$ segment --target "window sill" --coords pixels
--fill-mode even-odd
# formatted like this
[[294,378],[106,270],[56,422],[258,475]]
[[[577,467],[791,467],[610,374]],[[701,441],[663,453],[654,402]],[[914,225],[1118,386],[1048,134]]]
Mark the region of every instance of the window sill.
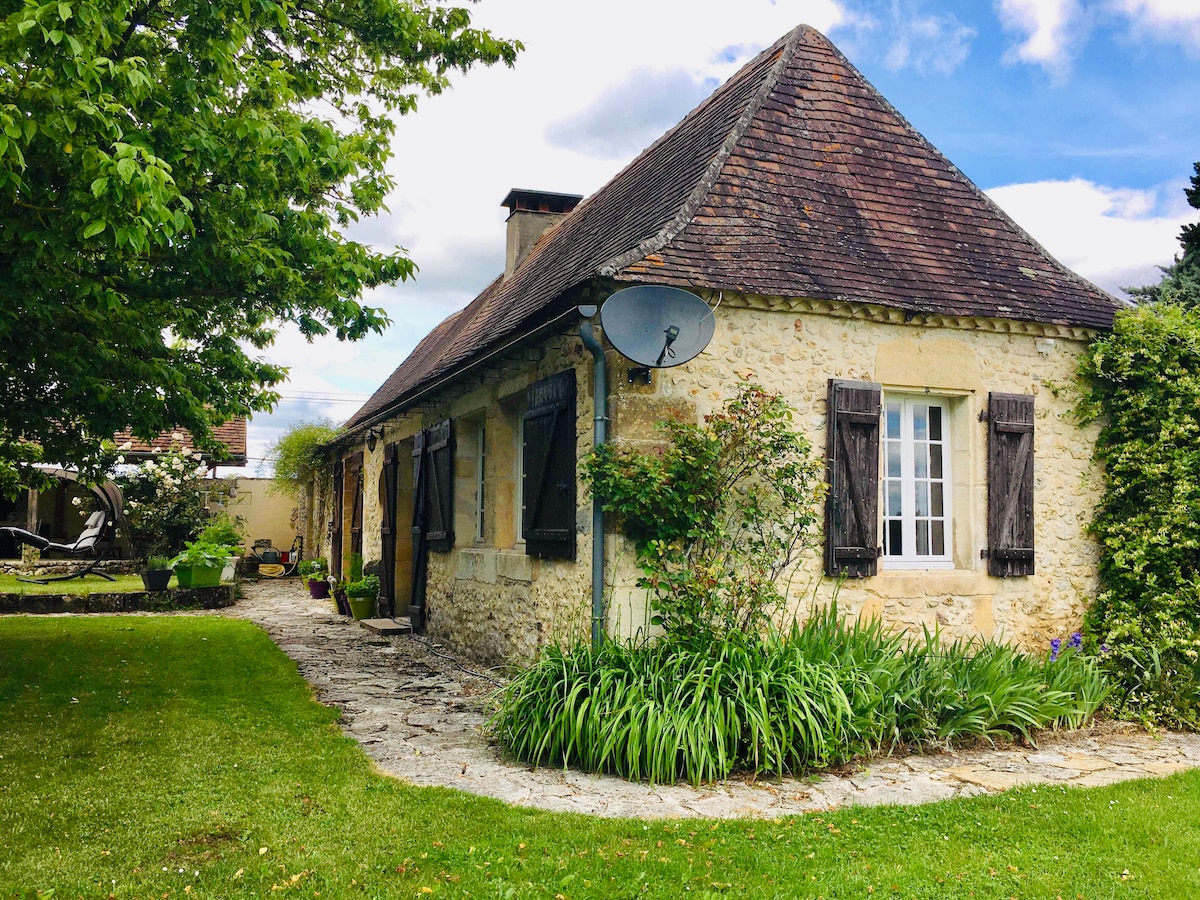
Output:
[[997,580],[991,578],[983,571],[950,568],[940,569],[926,568],[922,569],[882,569],[875,579],[867,579],[873,583],[872,590],[882,595],[900,598],[928,596],[933,597],[990,595],[995,593]]

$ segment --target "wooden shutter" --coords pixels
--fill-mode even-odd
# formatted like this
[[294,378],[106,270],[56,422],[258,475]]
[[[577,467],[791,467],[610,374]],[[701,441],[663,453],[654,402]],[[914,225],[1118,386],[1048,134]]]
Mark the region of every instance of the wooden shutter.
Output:
[[988,574],[999,577],[1034,575],[1034,518],[1033,511],[1034,475],[1034,397],[1030,395],[988,393]]
[[351,554],[361,556],[363,549],[363,454],[359,452],[350,457],[347,462],[347,480],[351,483],[353,492],[352,496],[350,532],[351,537],[350,550]]
[[826,534],[825,573],[834,576],[862,577],[876,574],[880,552],[878,536],[878,490],[880,441],[881,385],[873,383],[830,379],[827,408],[826,477],[829,487],[826,505]]
[[343,553],[342,540],[343,523],[344,471],[343,461],[338,460],[333,467],[333,490],[332,515],[330,521],[330,572],[340,579],[342,575],[342,557]]
[[394,616],[395,611],[396,541],[397,493],[400,458],[397,443],[386,444],[382,472],[381,569],[380,609],[382,614],[388,617]]
[[576,378],[573,368],[534,383],[527,390],[527,407],[524,417],[522,453],[522,536],[525,540],[527,554],[535,557],[574,559],[576,550]]
[[428,455],[426,451],[427,431],[420,431],[414,437],[413,463],[414,500],[411,529],[412,543],[412,562],[409,615],[412,629],[418,632],[423,630],[425,623],[425,608],[428,558],[426,535],[428,482]]
[[453,423],[448,419],[426,430],[426,445],[428,472],[428,509],[426,538],[429,551],[449,552],[454,544],[453,515],[453,497],[455,445]]

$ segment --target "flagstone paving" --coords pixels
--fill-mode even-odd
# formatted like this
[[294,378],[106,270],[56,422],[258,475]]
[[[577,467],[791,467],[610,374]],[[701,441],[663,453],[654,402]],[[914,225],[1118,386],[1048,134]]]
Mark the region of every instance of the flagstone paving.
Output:
[[1098,786],[1130,779],[1166,775],[1200,765],[1200,735],[1161,733],[1153,736],[1127,725],[1108,723],[1085,731],[1041,736],[1038,747],[1012,746],[873,760],[859,767],[806,779],[733,779],[713,786],[647,785],[570,770],[536,769],[504,759],[483,733],[488,698],[496,685],[483,676],[462,671],[445,649],[408,635],[382,637],[335,613],[331,601],[313,601],[297,580],[283,579],[245,583],[243,599],[223,614],[246,618],[262,626],[297,666],[322,703],[341,709],[343,730],[359,742],[381,771],[419,785],[442,785],[528,807],[618,817],[771,817],[852,805],[917,804],[1000,791],[1026,784]]

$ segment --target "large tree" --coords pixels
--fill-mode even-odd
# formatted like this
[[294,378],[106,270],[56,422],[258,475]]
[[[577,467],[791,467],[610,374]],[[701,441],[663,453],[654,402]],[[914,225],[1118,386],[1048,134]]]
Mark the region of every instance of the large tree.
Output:
[[[1179,239],[1183,253],[1171,265],[1162,269],[1164,277],[1155,285],[1126,289],[1138,302],[1157,301],[1166,301],[1189,307],[1200,306],[1200,222],[1183,225]],[[1184,189],[1189,205],[1200,211],[1200,161],[1193,164],[1194,173],[1191,178],[1191,186]]]
[[203,442],[213,421],[270,408],[285,371],[260,359],[281,323],[295,323],[308,337],[329,333],[351,341],[388,324],[381,310],[361,304],[363,290],[409,277],[415,267],[401,250],[382,254],[342,236],[344,226],[380,210],[393,182],[385,171],[395,116],[414,110],[418,95],[442,91],[450,71],[515,59],[521,45],[471,27],[469,12],[425,0],[74,0],[0,0],[0,488],[9,486],[36,444],[47,461],[93,465],[98,441],[130,425],[142,437],[183,426]]

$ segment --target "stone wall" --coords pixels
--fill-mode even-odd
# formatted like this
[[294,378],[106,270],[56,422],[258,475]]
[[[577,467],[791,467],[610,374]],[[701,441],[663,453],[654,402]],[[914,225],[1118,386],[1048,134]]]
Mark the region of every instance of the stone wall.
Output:
[[[942,570],[889,570],[882,560],[879,575],[841,584],[823,576],[820,546],[809,552],[792,579],[790,615],[804,616],[814,597],[823,604],[835,596],[848,613],[882,617],[887,623],[918,632],[923,627],[939,627],[945,635],[997,637],[1034,648],[1077,628],[1096,585],[1097,549],[1085,531],[1101,488],[1090,457],[1096,429],[1080,429],[1072,417],[1070,400],[1055,390],[1070,385],[1089,334],[1080,330],[985,319],[912,318],[880,308],[806,302],[764,301],[726,296],[722,304],[714,338],[705,352],[684,367],[656,372],[653,386],[635,391],[624,387],[619,364],[612,383],[618,389],[612,430],[617,440],[643,445],[654,440],[653,422],[670,412],[694,420],[720,406],[741,378],[778,390],[798,411],[796,423],[821,456],[825,451],[827,379],[840,378],[879,382],[888,390],[944,397],[949,402],[954,504],[953,568]],[[990,578],[981,552],[986,545],[986,423],[979,421],[990,391],[1035,395],[1035,525],[1036,575],[1011,579]],[[646,624],[644,593],[632,587],[636,577],[627,547],[616,558],[609,606],[610,626],[626,632]]]
[[[715,337],[704,353],[684,366],[653,372],[649,384],[629,378],[630,361],[609,350],[610,439],[645,448],[662,439],[655,424],[668,416],[693,421],[721,405],[744,379],[781,391],[798,412],[796,423],[823,456],[828,378],[881,382],[886,390],[942,396],[950,409],[953,486],[953,569],[893,571],[882,562],[880,575],[840,585],[841,608],[913,630],[937,625],[946,635],[998,637],[1034,647],[1076,628],[1095,586],[1096,548],[1085,532],[1100,485],[1089,459],[1095,431],[1078,428],[1056,387],[1068,385],[1090,334],[1081,330],[986,319],[921,318],[871,306],[724,296],[718,313]],[[529,660],[548,642],[587,637],[590,611],[590,496],[581,484],[578,494],[576,560],[539,560],[526,557],[518,529],[520,419],[528,384],[571,366],[577,371],[577,458],[582,460],[592,446],[592,360],[573,331],[493,366],[488,372],[387,423],[375,452],[364,452],[364,560],[381,557],[383,447],[394,441],[411,456],[412,438],[423,426],[453,417],[459,445],[455,463],[455,546],[449,553],[430,553],[427,592],[428,634],[460,652],[484,662]],[[978,420],[990,390],[1036,396],[1035,485],[1037,575],[1010,579],[989,578],[980,552],[986,544],[986,425]],[[628,636],[649,630],[645,594],[637,588],[632,551],[618,535],[608,535],[606,597],[609,633]],[[832,600],[837,584],[821,574],[820,546],[814,546],[792,576],[789,615],[803,616],[811,603]],[[401,464],[397,612],[406,609],[412,467]],[[481,520],[476,492],[481,472],[485,498]],[[345,517],[348,544],[351,492],[347,486]]]
[[[590,498],[582,489],[578,496],[576,560],[535,559],[527,556],[519,531],[519,438],[526,388],[535,381],[573,367],[577,374],[577,460],[592,449],[592,360],[574,335],[563,335],[494,366],[487,374],[444,394],[419,410],[383,423],[383,435],[374,452],[364,452],[363,557],[368,563],[381,558],[383,501],[380,488],[385,446],[398,441],[401,457],[397,563],[397,613],[408,607],[407,569],[411,555],[409,527],[412,500],[411,439],[422,427],[453,418],[458,450],[455,461],[454,546],[448,553],[430,552],[426,595],[428,635],[459,652],[485,663],[532,659],[543,645],[587,634],[590,626]],[[483,514],[480,518],[476,492],[481,465],[484,494]]]

